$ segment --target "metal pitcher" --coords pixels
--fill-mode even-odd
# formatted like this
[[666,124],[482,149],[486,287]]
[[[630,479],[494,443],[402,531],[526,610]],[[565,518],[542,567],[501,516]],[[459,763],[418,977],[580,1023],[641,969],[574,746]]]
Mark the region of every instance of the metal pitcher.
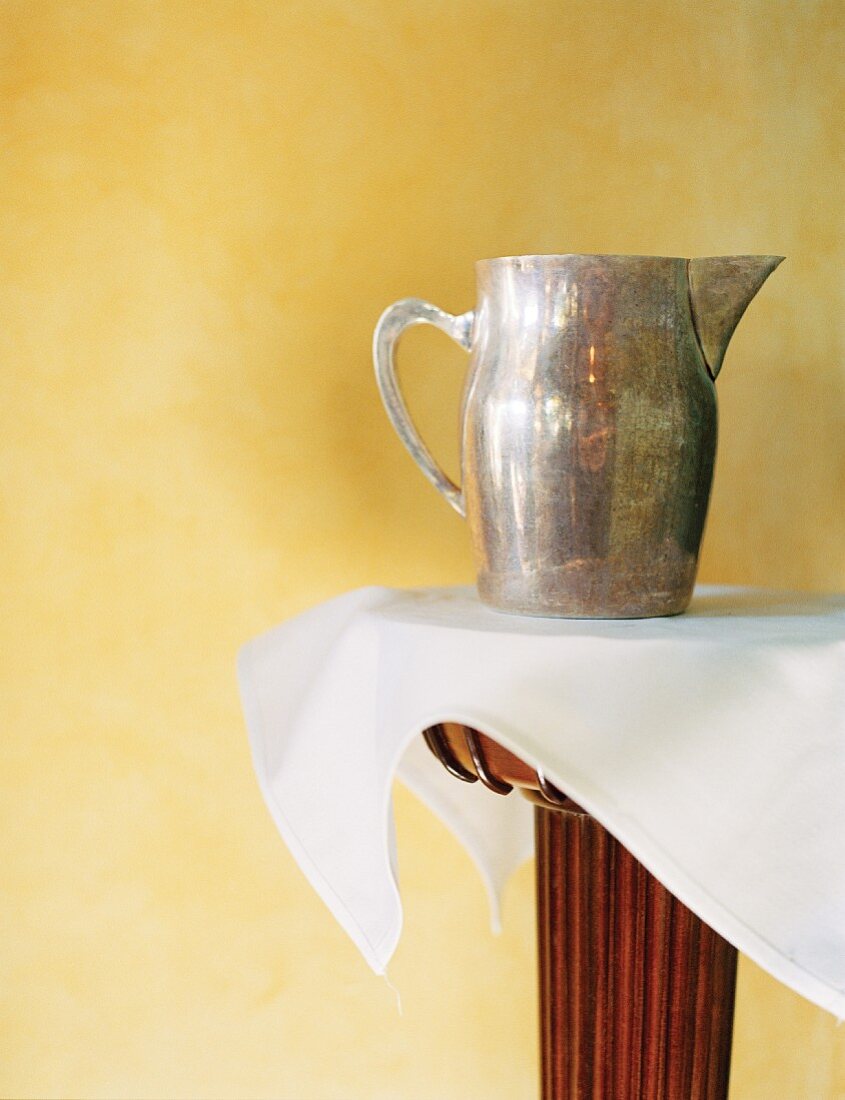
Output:
[[[692,259],[641,256],[572,254],[494,258],[477,262],[477,309],[456,317],[416,298],[390,305],[376,325],[373,355],[381,396],[396,431],[424,473],[469,524],[476,562],[480,598],[498,610],[529,615],[613,618],[660,616],[683,612],[691,597],[711,486],[717,434],[715,381],[732,333],[751,300],[783,256],[741,256]],[[461,411],[461,488],[442,472],[412,423],[395,376],[394,347],[402,331],[421,322],[441,328],[471,354]]]

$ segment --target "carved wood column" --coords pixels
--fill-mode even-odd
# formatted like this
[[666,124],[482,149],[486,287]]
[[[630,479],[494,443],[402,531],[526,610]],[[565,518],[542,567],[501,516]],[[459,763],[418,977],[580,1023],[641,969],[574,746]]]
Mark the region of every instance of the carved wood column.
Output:
[[725,1100],[728,1089],[737,951],[686,908],[634,859],[601,825],[584,812],[535,807],[538,954],[540,974],[542,1097],[550,1100]]
[[486,736],[450,723],[425,732],[428,745],[453,776],[466,782],[480,781],[496,793],[507,794],[516,786],[535,803],[536,868],[542,1100],[725,1100],[728,1092],[737,951],[669,893],[633,856],[590,816],[534,770]]

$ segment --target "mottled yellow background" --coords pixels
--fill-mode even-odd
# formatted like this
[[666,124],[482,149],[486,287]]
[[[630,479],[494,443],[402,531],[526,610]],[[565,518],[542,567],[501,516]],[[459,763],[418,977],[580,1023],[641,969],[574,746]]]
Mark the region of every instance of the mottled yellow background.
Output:
[[[742,321],[719,382],[723,434],[701,578],[818,590],[845,586],[842,148],[843,4],[834,2],[314,0],[264,3],[4,0],[0,5],[2,163],[1,230],[3,683],[0,1095],[20,1097],[279,1098],[283,1100],[526,1100],[536,1094],[532,871],[526,866],[508,890],[503,937],[488,934],[482,885],[454,840],[409,794],[397,796],[406,929],[392,970],[404,1016],[309,888],[274,831],[253,777],[236,690],[234,659],[239,643],[304,607],[357,585],[466,582],[471,576],[467,532],[402,451],[379,406],[368,354],[372,326],[387,302],[414,293],[458,312],[473,306],[473,259],[520,252],[781,253],[788,257]],[[739,1100],[826,1100],[845,1096],[845,1029],[746,962],[741,966],[732,1097]],[[462,352],[426,331],[408,336],[403,360],[412,402],[427,436],[454,471]]]

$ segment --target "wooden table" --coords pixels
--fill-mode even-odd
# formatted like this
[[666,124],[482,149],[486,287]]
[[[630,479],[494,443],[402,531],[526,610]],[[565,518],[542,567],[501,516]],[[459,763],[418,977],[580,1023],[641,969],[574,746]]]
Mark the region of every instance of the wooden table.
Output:
[[484,734],[456,724],[442,724],[424,732],[426,743],[447,770],[462,782],[479,782],[504,796],[516,788],[535,804],[537,923],[541,1036],[542,1100],[724,1100],[728,1091],[737,951],[675,898],[602,826],[542,775]]

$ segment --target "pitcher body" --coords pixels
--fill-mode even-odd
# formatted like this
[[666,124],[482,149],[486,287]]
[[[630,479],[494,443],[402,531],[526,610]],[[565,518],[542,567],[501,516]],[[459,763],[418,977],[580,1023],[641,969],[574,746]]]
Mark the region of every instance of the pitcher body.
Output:
[[565,256],[500,259],[478,263],[479,300],[463,419],[463,486],[482,599],[498,607],[529,614],[599,617],[672,614],[683,609],[690,598],[707,508],[715,454],[717,421],[715,389],[698,346],[692,323],[685,261],[661,258]]

